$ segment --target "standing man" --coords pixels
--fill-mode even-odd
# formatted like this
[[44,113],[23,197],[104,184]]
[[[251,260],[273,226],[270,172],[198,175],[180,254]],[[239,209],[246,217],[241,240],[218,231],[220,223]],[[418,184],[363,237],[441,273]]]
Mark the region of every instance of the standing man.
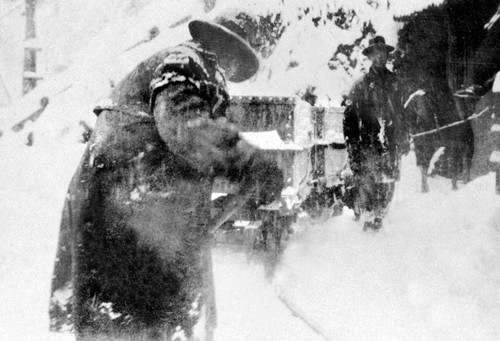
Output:
[[399,93],[395,75],[386,68],[388,53],[394,50],[393,46],[386,45],[385,40],[381,35],[369,40],[369,45],[363,52],[372,62],[369,72],[354,85],[350,93],[347,103],[344,120],[344,133],[348,150],[350,167],[353,173],[356,196],[356,201],[362,212],[370,214],[364,225],[365,230],[370,228],[376,230],[382,228],[382,221],[394,194],[395,184],[399,177],[400,154],[409,152],[409,135],[403,119],[402,99]]
[[215,176],[223,176],[240,184],[239,198],[245,201],[252,193],[259,204],[269,203],[281,195],[283,176],[277,165],[242,140],[236,127],[227,122],[224,112],[229,100],[225,81],[242,82],[255,74],[259,65],[258,58],[246,40],[242,13],[229,12],[210,22],[195,19],[188,24],[193,40],[158,52],[140,64],[118,84],[111,95],[112,105],[95,109],[98,118],[86,151],[70,185],[64,207],[53,280],[50,313],[52,330],[73,329],[78,340],[169,340],[173,339],[210,340],[216,324],[210,243],[213,226],[211,214],[211,192]]

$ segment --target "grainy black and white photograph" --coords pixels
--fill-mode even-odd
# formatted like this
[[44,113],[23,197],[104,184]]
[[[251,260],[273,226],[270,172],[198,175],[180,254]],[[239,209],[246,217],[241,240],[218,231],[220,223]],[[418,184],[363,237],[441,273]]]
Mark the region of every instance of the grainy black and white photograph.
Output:
[[497,341],[500,333],[500,0],[0,0],[0,340],[36,341]]

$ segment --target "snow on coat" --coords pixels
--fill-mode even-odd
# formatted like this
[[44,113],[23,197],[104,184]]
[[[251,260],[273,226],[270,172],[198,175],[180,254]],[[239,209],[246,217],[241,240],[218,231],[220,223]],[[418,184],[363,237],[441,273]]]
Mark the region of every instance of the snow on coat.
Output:
[[187,43],[159,52],[137,66],[115,89],[111,97],[113,104],[97,108],[98,119],[84,155],[70,185],[64,207],[53,280],[50,313],[52,330],[74,329],[78,339],[89,337],[110,337],[147,340],[168,339],[181,335],[188,337],[209,338],[216,323],[210,244],[211,193],[214,176],[225,176],[237,181],[243,181],[241,196],[257,186],[256,177],[265,173],[269,199],[281,191],[282,175],[276,165],[261,159],[256,151],[239,140],[237,129],[221,119],[228,98],[224,80],[214,57],[194,43]]
[[409,145],[409,140],[407,129],[403,117],[403,103],[395,75],[387,69],[376,70],[372,67],[369,72],[354,85],[349,97],[344,119],[344,132],[349,158],[350,167],[353,173],[354,185],[356,189],[360,207],[364,210],[375,213],[377,217],[382,217],[392,198],[394,190],[394,181],[399,179],[399,166],[401,157],[402,147]]

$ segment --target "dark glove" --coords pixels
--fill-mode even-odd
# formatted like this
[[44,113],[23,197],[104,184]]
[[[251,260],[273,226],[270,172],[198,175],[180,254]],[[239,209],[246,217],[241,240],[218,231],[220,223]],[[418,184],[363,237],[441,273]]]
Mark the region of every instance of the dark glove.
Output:
[[257,151],[252,156],[246,168],[245,175],[247,186],[249,186],[255,190],[255,198],[257,202],[257,205],[266,205],[280,198],[284,183],[283,173],[274,160],[267,159],[261,152]]

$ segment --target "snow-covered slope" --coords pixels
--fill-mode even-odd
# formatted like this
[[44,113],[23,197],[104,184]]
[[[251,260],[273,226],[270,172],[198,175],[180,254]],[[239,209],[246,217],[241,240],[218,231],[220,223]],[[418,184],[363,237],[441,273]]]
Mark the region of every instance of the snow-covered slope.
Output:
[[[396,44],[397,25],[392,18],[394,14],[407,13],[431,3],[438,3],[443,1],[432,0],[416,2],[382,0],[378,1],[312,0],[268,1],[260,0],[246,1],[224,0],[215,1],[214,9],[206,13],[206,4],[214,1],[190,0],[186,1],[176,0],[166,2],[161,0],[136,1],[113,1],[105,4],[96,0],[82,2],[72,0],[61,2],[42,1],[37,9],[38,41],[41,46],[40,59],[44,61],[45,80],[26,96],[7,107],[0,108],[0,130],[6,133],[14,124],[28,116],[38,108],[41,97],[48,97],[50,103],[38,123],[23,132],[34,130],[35,140],[38,136],[57,140],[62,133],[74,142],[82,131],[78,123],[82,120],[92,125],[94,120],[91,110],[101,99],[107,96],[112,87],[139,62],[159,49],[176,44],[190,38],[186,22],[191,18],[213,18],[226,9],[235,7],[253,14],[262,16],[271,15],[276,17],[279,13],[284,30],[277,43],[271,56],[262,60],[260,72],[250,81],[239,84],[229,84],[230,94],[279,95],[292,95],[303,92],[309,87],[314,87],[320,101],[339,105],[342,96],[367,66],[367,60],[360,52],[369,40],[362,32],[364,27],[370,23],[378,34],[384,34],[389,44]],[[336,51],[340,44],[352,46],[352,51],[346,55]],[[158,36],[148,42],[149,32],[154,26],[160,31]],[[19,63],[19,54],[12,54],[11,63]],[[14,33],[20,28],[12,27]],[[7,82],[18,79],[3,79]]]

